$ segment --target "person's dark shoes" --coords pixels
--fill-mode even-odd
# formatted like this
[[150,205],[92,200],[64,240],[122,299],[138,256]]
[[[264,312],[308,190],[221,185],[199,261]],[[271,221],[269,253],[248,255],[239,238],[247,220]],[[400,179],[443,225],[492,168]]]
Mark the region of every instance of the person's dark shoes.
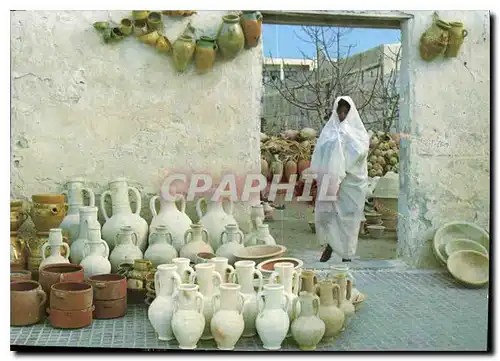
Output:
[[320,262],[326,262],[331,258],[333,250],[330,245],[327,244],[324,249],[322,254],[320,258]]
[[351,259],[346,259],[342,258],[342,262],[351,262]]

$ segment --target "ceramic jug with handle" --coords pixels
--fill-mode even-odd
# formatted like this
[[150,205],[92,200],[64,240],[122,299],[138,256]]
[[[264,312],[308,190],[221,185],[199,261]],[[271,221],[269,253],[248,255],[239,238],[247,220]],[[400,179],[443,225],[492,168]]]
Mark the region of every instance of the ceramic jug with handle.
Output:
[[224,257],[228,259],[229,264],[233,265],[237,258],[234,253],[243,248],[244,248],[243,244],[244,236],[243,234],[236,224],[227,224],[225,230],[221,236],[221,243],[220,247],[216,250],[216,256],[220,257]]
[[203,333],[205,325],[205,319],[203,313],[204,302],[202,294],[198,291],[200,286],[193,284],[181,284],[178,291],[174,297],[174,311],[171,325],[174,335],[178,342],[180,349],[196,349],[199,340]]
[[74,264],[79,264],[83,259],[83,254],[85,245],[89,238],[88,235],[88,230],[89,226],[96,225],[100,228],[100,225],[97,218],[98,208],[94,206],[84,206],[79,209],[80,214],[79,219],[79,230],[77,239],[73,241],[70,248],[71,252],[70,260]]
[[[52,264],[65,263],[69,263],[70,248],[64,241],[63,243],[62,231],[59,227],[54,229],[50,229],[48,242],[43,245],[41,249],[42,261],[39,268],[40,269],[47,265]],[[61,247],[64,247],[66,250],[66,255],[64,256],[61,255]],[[46,252],[45,252],[48,247],[50,249],[50,253],[49,257],[46,257]]]
[[[206,228],[208,232],[209,242],[215,252],[221,244],[221,238],[222,234],[225,230],[225,227],[229,224],[238,224],[233,215],[233,204],[231,200],[227,200],[227,213],[224,209],[222,200],[218,201],[212,200],[208,201],[204,198],[200,198],[196,204],[196,209],[200,224]],[[202,207],[202,203],[206,203],[207,212],[203,214]]]
[[[202,252],[209,253],[213,253],[213,250],[208,241],[209,238],[207,230],[200,224],[191,224],[189,230],[185,234],[185,245],[181,249],[180,253],[180,257],[184,258],[188,258],[192,263],[196,263],[197,254]],[[205,240],[203,239],[205,235]]]
[[152,261],[154,267],[155,267],[161,264],[168,264],[172,262],[172,260],[178,256],[176,249],[172,245],[173,242],[171,234],[166,227],[162,225],[159,225],[154,228],[152,228],[153,232],[150,232],[150,239],[148,248],[144,254],[144,258]]
[[116,236],[116,246],[111,252],[109,259],[111,263],[113,273],[117,272],[121,264],[126,263],[133,264],[137,260],[143,258],[143,254],[141,250],[136,246],[138,237],[131,226],[122,226],[119,232]]
[[84,257],[80,264],[84,269],[84,277],[87,279],[92,276],[111,273],[111,264],[108,259],[110,254],[109,248],[106,242],[101,239],[101,234],[99,224],[94,224],[89,227],[88,232],[89,238],[84,249]]
[[314,351],[317,345],[321,340],[325,332],[325,323],[320,319],[319,314],[320,300],[318,296],[302,290],[297,301],[294,305],[297,318],[292,323],[291,328],[292,336],[299,346],[300,349],[304,351]]

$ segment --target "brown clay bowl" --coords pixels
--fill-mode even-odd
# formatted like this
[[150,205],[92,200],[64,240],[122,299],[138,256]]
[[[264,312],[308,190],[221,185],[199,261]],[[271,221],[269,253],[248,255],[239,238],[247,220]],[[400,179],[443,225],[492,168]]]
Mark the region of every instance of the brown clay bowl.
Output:
[[50,308],[63,311],[70,311],[86,309],[92,306],[93,302],[93,287],[89,284],[82,282],[62,282],[51,285],[50,304]]
[[201,252],[196,255],[197,264],[202,263],[208,263],[210,259],[211,259],[217,256],[216,255],[212,253],[208,252]]
[[10,322],[11,326],[24,326],[38,323],[43,317],[43,307],[46,302],[46,295],[38,282],[29,280],[23,280],[21,281],[14,281],[10,283]]
[[86,327],[92,324],[94,305],[86,309],[70,311],[47,308],[47,312],[49,315],[49,321],[53,328],[69,329],[74,329]]
[[101,300],[116,300],[126,298],[127,294],[127,280],[125,276],[116,274],[105,274],[101,275],[96,275],[88,278],[87,283],[91,284],[94,290],[94,301]]
[[30,271],[26,270],[19,270],[11,269],[10,278],[11,282],[14,281],[32,280],[32,275]]
[[41,268],[39,272],[39,281],[41,285],[43,290],[47,293],[48,301],[47,301],[50,305],[50,294],[52,285],[61,282],[83,282],[84,278],[84,271],[82,266],[75,264],[62,263],[60,264],[53,264],[47,265]]
[[93,318],[98,319],[110,319],[117,318],[125,316],[127,309],[127,300],[125,296],[124,298],[112,300],[98,300],[94,301],[94,306],[95,308],[93,314]]
[[257,265],[257,269],[265,276],[270,276],[274,270],[274,267],[276,263],[284,262],[288,262],[293,264],[294,265],[294,269],[298,271],[298,270],[302,268],[304,264],[304,262],[299,259],[293,258],[281,257],[283,258],[275,258],[262,262]]
[[286,252],[287,248],[281,245],[257,245],[239,249],[234,252],[235,257],[239,260],[249,260],[253,261],[257,264],[272,258],[280,257]]

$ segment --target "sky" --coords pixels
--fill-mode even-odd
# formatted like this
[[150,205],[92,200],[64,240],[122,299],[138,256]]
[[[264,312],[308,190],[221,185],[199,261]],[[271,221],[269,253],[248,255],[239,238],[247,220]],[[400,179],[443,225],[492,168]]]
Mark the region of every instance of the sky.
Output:
[[[269,56],[283,58],[303,58],[302,52],[306,54],[311,58],[315,58],[315,49],[313,45],[302,40],[300,38],[307,40],[311,38],[303,31],[301,26],[282,25],[264,24],[262,37],[264,46],[264,56],[269,57]],[[381,44],[385,44],[396,43],[400,41],[401,30],[353,28],[350,32],[341,38],[341,45],[345,49],[350,45],[356,45],[350,50],[350,55],[365,51]]]

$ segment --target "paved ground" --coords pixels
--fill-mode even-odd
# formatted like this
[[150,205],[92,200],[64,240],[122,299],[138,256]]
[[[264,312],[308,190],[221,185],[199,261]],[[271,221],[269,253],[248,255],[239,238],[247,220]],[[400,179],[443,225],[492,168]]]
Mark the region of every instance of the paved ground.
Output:
[[[390,270],[359,270],[353,272],[358,288],[368,296],[345,332],[332,344],[320,343],[317,350],[328,351],[387,351],[391,350],[412,351],[485,351],[487,346],[488,298],[487,289],[466,289],[454,283],[446,273],[394,269]],[[89,328],[71,331],[54,329],[47,323],[29,327],[11,328],[10,341],[14,345],[133,348],[158,349],[177,348],[177,343],[158,341],[154,331],[147,318],[147,308],[143,305],[130,305],[126,317],[114,320],[95,320]],[[241,339],[237,344],[236,351],[264,351],[258,338]],[[298,350],[293,339],[286,339],[281,350],[288,351]],[[198,344],[199,349],[213,350],[215,345],[214,341],[203,341]],[[320,279],[325,276],[324,272],[320,272]]]

